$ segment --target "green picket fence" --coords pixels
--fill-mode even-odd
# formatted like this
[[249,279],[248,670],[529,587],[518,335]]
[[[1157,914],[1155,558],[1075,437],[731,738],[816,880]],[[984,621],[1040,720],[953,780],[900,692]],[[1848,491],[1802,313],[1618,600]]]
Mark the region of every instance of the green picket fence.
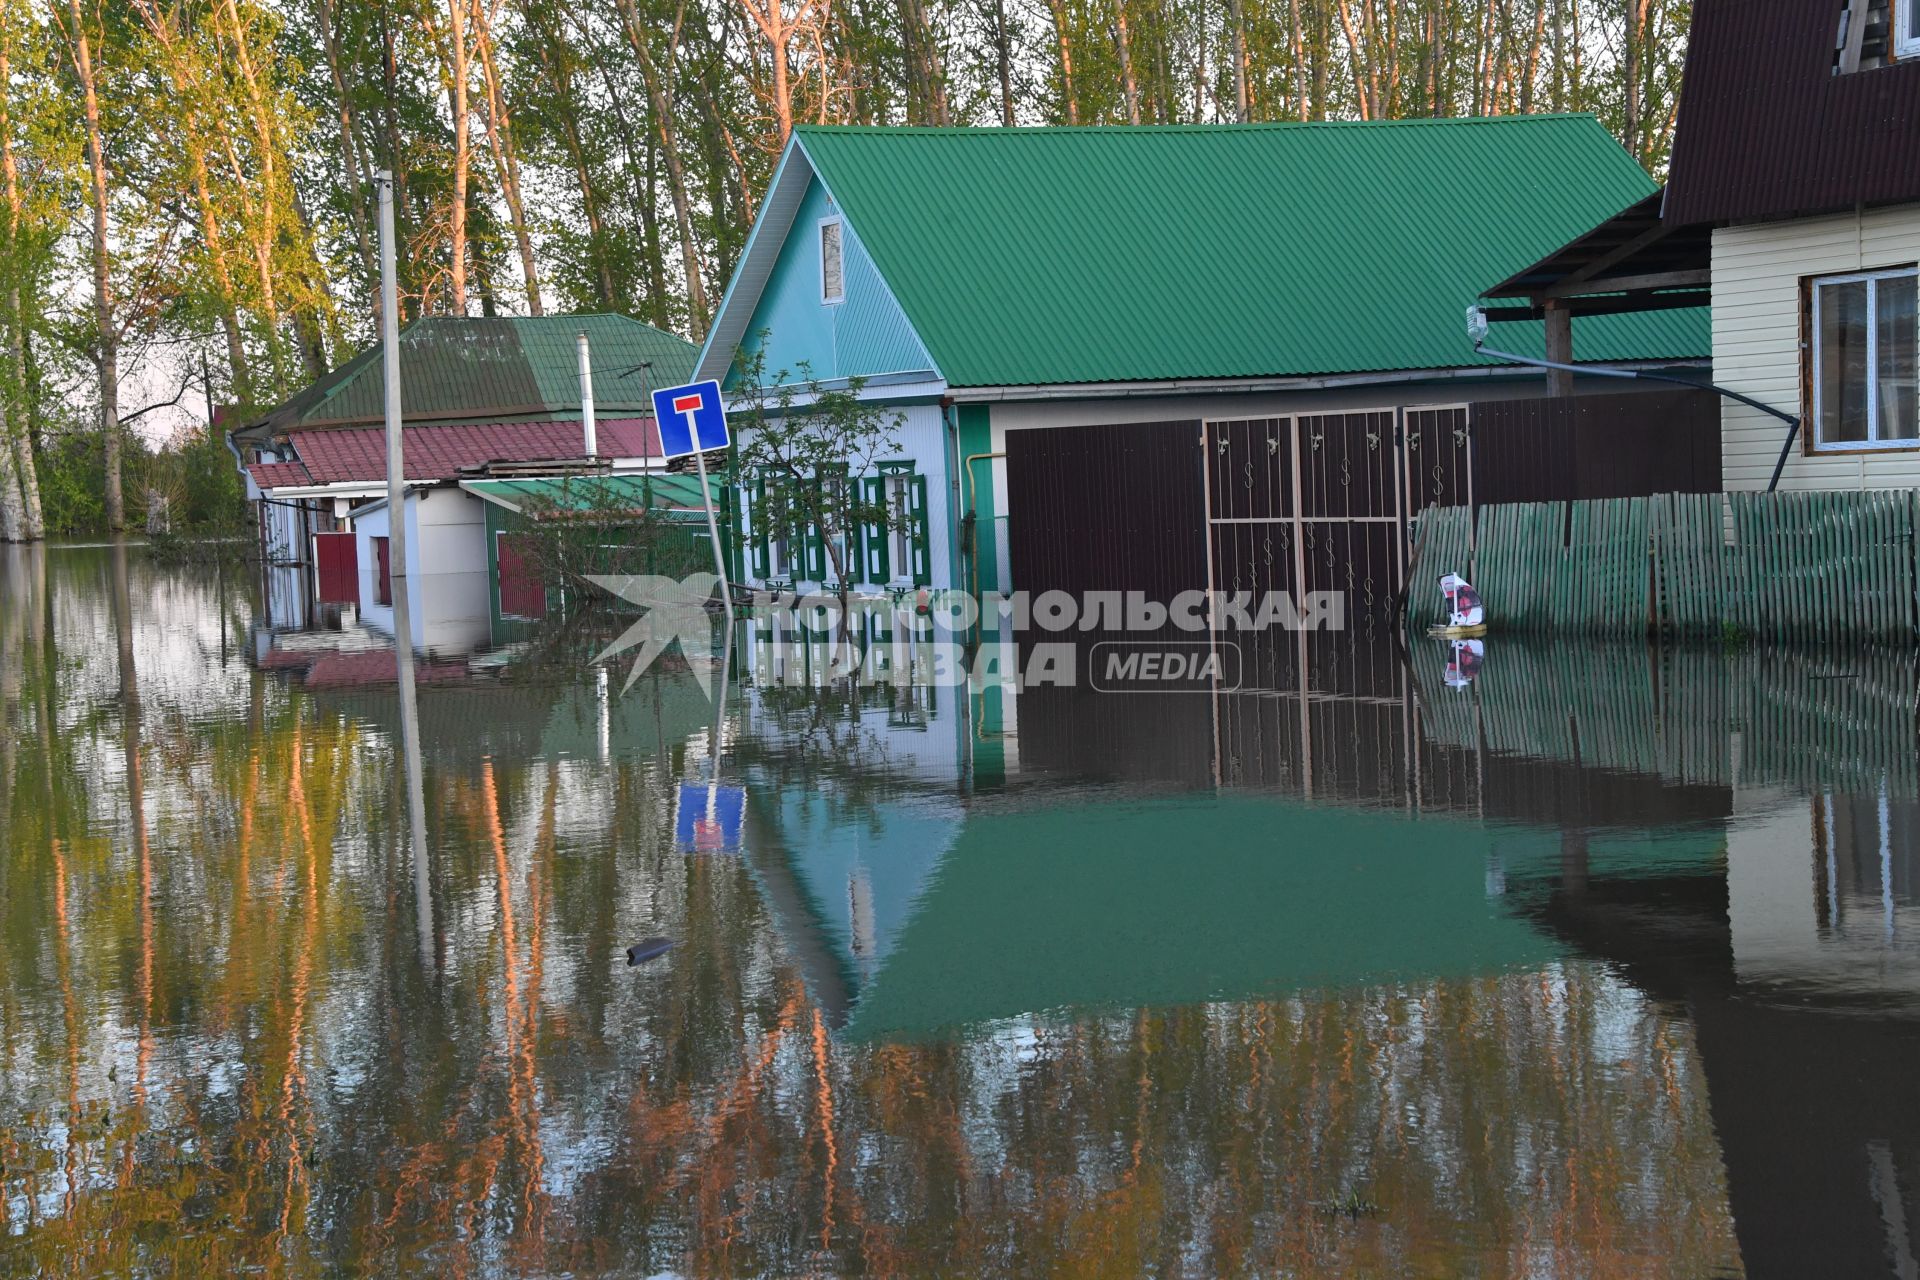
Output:
[[1439,620],[1441,605],[1431,580],[1447,566],[1465,574],[1479,588],[1490,624],[1501,629],[1621,637],[1655,631],[1708,637],[1733,629],[1757,639],[1811,642],[1912,639],[1920,631],[1915,532],[1920,523],[1915,491],[1662,496],[1589,501],[1490,505],[1479,509],[1476,523],[1465,507],[1423,511],[1416,534],[1425,546],[1408,616],[1416,626]]

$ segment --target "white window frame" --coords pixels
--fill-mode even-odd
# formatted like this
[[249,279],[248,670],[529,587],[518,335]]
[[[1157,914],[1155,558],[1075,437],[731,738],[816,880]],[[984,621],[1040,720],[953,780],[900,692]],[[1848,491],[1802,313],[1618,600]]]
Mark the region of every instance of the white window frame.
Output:
[[[1836,453],[1920,449],[1920,438],[1880,436],[1878,387],[1878,290],[1874,283],[1882,280],[1920,277],[1920,267],[1908,266],[1809,277],[1808,348],[1810,356],[1811,396],[1806,413],[1809,442],[1814,453]],[[1868,351],[1866,401],[1868,409],[1867,439],[1854,441],[1827,441],[1821,438],[1822,375],[1820,305],[1822,286],[1867,282],[1867,345]]]
[[890,579],[888,586],[911,585],[913,578],[913,539],[910,517],[916,463],[913,470],[891,470],[883,473],[882,491],[884,504],[889,511],[889,525],[887,529]]
[[[837,214],[817,220],[816,242],[820,279],[820,298],[823,305],[834,306],[844,302],[846,293],[847,240],[844,219]],[[840,269],[839,292],[829,294],[825,248],[826,228],[830,225],[835,227],[840,253]]]
[[1890,0],[1890,19],[1895,56],[1900,59],[1920,57],[1920,0]]

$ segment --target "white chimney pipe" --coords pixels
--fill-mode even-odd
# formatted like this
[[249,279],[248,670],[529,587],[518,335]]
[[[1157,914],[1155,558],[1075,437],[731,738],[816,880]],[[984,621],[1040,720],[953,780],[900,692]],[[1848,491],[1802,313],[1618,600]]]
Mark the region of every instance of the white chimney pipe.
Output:
[[577,334],[577,344],[582,422],[584,438],[584,456],[591,459],[597,457],[597,440],[588,333],[582,331]]

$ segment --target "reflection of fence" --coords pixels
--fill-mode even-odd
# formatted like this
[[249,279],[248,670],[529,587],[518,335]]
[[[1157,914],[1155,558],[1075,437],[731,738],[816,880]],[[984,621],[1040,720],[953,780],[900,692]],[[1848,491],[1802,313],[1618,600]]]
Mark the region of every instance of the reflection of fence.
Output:
[[1916,632],[1915,492],[1888,492],[1683,494],[1570,502],[1505,504],[1432,510],[1420,516],[1421,580],[1415,584],[1410,610],[1414,623],[1438,620],[1440,603],[1431,576],[1464,566],[1486,602],[1489,622],[1502,629],[1623,636],[1657,630],[1704,636],[1732,627],[1764,640],[1809,641],[1912,637]]
[[1882,650],[1832,650],[1816,653],[1766,647],[1737,652],[1574,641],[1547,645],[1494,639],[1471,691],[1446,689],[1441,678],[1446,646],[1428,641],[1412,647],[1426,735],[1465,748],[1482,741],[1487,750],[1658,776],[1672,783],[1723,786],[1785,785],[1871,792],[1884,785],[1894,797],[1920,797],[1920,753],[1915,750],[1916,655]]

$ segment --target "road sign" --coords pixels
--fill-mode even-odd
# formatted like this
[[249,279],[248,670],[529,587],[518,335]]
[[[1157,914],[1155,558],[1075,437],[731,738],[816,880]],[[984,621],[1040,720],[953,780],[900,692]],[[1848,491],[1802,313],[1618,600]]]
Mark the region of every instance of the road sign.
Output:
[[726,447],[731,443],[718,381],[709,380],[701,383],[653,391],[653,401],[664,458],[674,458]]
[[746,795],[745,789],[737,786],[683,783],[679,790],[676,820],[676,845],[684,852],[709,853],[731,853],[740,850]]

